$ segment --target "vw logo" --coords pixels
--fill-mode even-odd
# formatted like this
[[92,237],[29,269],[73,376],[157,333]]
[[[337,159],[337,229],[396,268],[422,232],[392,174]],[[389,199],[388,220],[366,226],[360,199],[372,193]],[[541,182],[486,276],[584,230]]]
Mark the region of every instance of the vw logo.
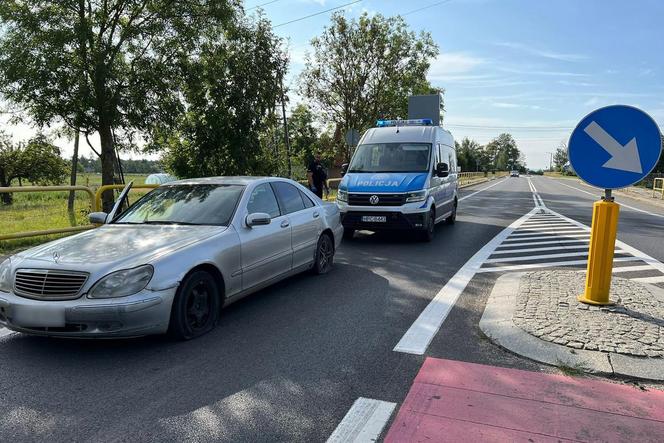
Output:
[[369,198],[369,202],[373,205],[377,205],[379,202],[379,197],[377,195],[373,195]]

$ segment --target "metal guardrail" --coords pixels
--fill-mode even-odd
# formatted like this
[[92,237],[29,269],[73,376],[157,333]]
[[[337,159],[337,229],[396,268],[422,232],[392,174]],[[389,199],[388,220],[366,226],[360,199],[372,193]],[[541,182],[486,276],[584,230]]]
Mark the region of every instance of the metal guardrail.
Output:
[[[95,207],[95,195],[90,188],[83,186],[25,186],[23,187],[0,187],[0,193],[31,192],[50,192],[73,191],[79,191],[86,192],[90,198],[91,209]],[[94,228],[94,225],[86,225],[84,226],[75,226],[69,227],[35,231],[30,231],[0,235],[0,240],[7,240],[31,237],[36,236],[55,234],[71,232],[77,232]]]
[[[118,184],[112,185],[103,185],[97,188],[94,198],[95,203],[93,211],[99,211],[102,207],[102,195],[106,190],[124,189],[126,185]],[[132,185],[132,190],[137,189],[153,189],[159,186],[159,184],[141,184],[139,185]]]
[[664,199],[664,178],[654,178],[653,185],[653,197],[656,197],[658,192],[661,199]]

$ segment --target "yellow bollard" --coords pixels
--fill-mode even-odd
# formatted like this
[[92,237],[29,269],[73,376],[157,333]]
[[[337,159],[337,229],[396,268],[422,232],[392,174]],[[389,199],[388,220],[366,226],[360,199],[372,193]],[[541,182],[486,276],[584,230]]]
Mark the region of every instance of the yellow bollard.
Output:
[[619,205],[613,201],[610,190],[606,190],[606,199],[594,202],[586,280],[585,293],[577,297],[580,302],[593,305],[608,305],[615,304],[609,298],[614,254],[619,214]]

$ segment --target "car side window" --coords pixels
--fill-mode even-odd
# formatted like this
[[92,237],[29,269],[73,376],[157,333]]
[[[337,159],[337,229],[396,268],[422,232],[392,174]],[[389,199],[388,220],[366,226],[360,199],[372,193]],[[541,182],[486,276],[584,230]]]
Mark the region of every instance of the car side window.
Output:
[[265,183],[257,186],[252,192],[249,198],[249,201],[247,205],[248,214],[257,213],[267,213],[273,218],[280,217],[280,209],[277,200],[273,191],[269,184]]
[[303,210],[305,207],[302,197],[299,190],[291,184],[283,182],[273,182],[272,185],[278,197],[283,213],[288,214]]
[[306,208],[310,208],[315,206],[315,204],[313,202],[307,195],[300,191],[301,197],[303,201]]

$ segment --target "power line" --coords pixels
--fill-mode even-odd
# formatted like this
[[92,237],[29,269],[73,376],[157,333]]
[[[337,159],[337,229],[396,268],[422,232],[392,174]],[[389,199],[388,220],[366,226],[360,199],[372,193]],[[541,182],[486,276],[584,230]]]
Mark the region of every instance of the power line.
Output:
[[489,126],[477,125],[455,124],[448,124],[445,126],[472,129],[502,130],[510,129],[530,131],[528,130],[537,131],[568,131],[572,129],[572,127],[552,126]]
[[272,4],[282,0],[272,0],[267,2],[251,7],[246,9],[246,11],[249,11],[255,9]]
[[304,20],[309,18],[327,13],[336,10],[337,10],[360,2],[364,0],[356,0],[351,2],[319,12],[305,16],[289,21],[275,25],[273,28],[281,27],[286,25]]
[[452,0],[444,0],[433,4],[416,9],[410,11],[400,15],[405,16],[424,10],[437,6],[450,2]]

